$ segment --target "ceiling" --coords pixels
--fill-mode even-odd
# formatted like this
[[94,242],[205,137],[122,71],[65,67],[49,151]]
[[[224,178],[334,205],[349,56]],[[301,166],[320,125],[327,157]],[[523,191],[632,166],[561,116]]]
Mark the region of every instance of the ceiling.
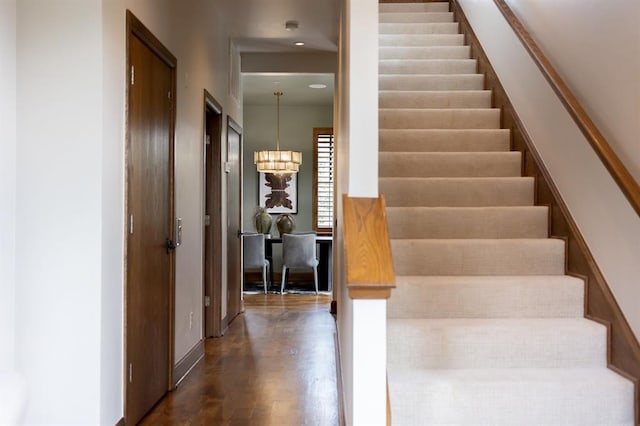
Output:
[[[218,0],[224,13],[224,18],[231,32],[232,40],[240,52],[283,52],[296,53],[337,52],[339,17],[339,0]],[[281,105],[331,105],[333,101],[334,83],[334,74],[295,74],[287,73],[255,74],[242,74],[243,103],[264,105],[275,103],[274,91],[278,88],[285,94],[281,97]],[[297,30],[289,31],[285,30],[285,23],[290,20],[297,21],[299,25]],[[313,83],[322,83],[328,86],[324,89],[312,89],[307,86]],[[304,47],[294,46],[297,40],[305,43]]]
[[[338,0],[219,0],[224,12],[224,18],[230,30],[234,42],[241,52],[288,52],[337,51],[338,29]],[[285,22],[293,19],[299,23],[298,29],[293,31],[286,31]],[[295,41],[301,41],[305,43],[304,48],[293,45]]]
[[[252,73],[242,75],[243,103],[251,105],[275,105],[276,99],[273,93],[278,90],[284,93],[280,100],[281,105],[332,105],[334,92],[334,74],[258,74]],[[325,84],[326,88],[318,89],[310,88],[309,84]]]

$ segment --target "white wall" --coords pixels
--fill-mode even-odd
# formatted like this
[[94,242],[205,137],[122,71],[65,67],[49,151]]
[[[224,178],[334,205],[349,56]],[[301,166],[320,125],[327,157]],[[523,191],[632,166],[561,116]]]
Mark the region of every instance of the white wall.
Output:
[[[1,219],[9,226],[2,243],[0,294],[0,361],[4,367],[13,363],[13,337],[14,331],[16,368],[26,375],[30,393],[27,424],[115,424],[122,416],[123,261],[125,76],[125,9],[130,8],[178,58],[178,86],[176,138],[176,211],[184,220],[183,246],[177,251],[176,290],[176,362],[202,338],[202,187],[203,91],[205,87],[222,105],[225,112],[241,123],[241,107],[228,96],[228,43],[222,18],[206,0],[174,2],[167,0],[60,0],[55,3],[27,0],[17,4],[17,16],[11,16],[17,2],[2,0],[0,13],[0,122],[3,135],[1,160]],[[194,312],[193,327],[189,327],[189,312]],[[15,328],[13,322],[13,291],[15,295]],[[12,39],[17,24],[17,40]]]
[[640,181],[640,2],[633,0],[612,0],[604,2],[596,0],[506,0],[509,5],[528,30],[559,73],[636,180]]
[[122,416],[123,398],[123,300],[124,194],[124,111],[123,106],[125,102],[125,60],[122,49],[125,44],[125,34],[122,30],[122,23],[124,19],[124,0],[108,0],[102,2],[102,83],[103,87],[102,106],[102,213],[101,236],[102,240],[101,265],[102,284],[101,295],[100,405],[100,423],[107,425],[115,424]]
[[[102,232],[102,110],[102,2],[97,0],[87,1],[60,0],[54,3],[35,0],[24,0],[17,4],[17,92],[16,315],[16,366],[27,378],[30,396],[27,424],[74,424],[80,421],[96,424],[100,421],[101,330]],[[109,354],[118,357],[122,351],[116,346]]]
[[[298,191],[298,213],[293,215],[296,225],[295,232],[313,231],[312,215],[313,169],[313,128],[333,127],[333,106],[309,105],[280,105],[280,137],[281,149],[302,151],[303,162],[297,177]],[[243,191],[244,206],[243,219],[243,229],[247,232],[254,232],[253,217],[254,210],[258,203],[258,175],[253,160],[253,153],[258,150],[269,149],[275,149],[276,119],[276,105],[249,105],[245,104],[243,109],[244,115],[244,150]],[[278,234],[274,224],[273,233]],[[273,214],[274,220],[277,215]]]
[[16,194],[16,124],[15,120],[16,90],[16,0],[0,0],[0,94],[0,146],[0,221],[3,225],[4,232],[0,242],[0,340],[0,371],[5,369],[12,370],[14,366],[14,316],[15,294],[15,252],[16,218],[15,214]]
[[[160,40],[178,59],[177,91],[176,153],[175,184],[176,215],[183,219],[182,245],[176,250],[176,335],[175,358],[178,362],[205,335],[202,328],[203,214],[203,91],[205,87],[223,107],[223,159],[226,158],[226,116],[230,115],[236,122],[242,123],[240,106],[229,96],[228,85],[229,66],[228,43],[224,21],[212,3],[202,0],[192,0],[177,2],[149,0],[126,0],[126,5]],[[226,316],[226,259],[222,258],[223,272],[222,316]],[[190,328],[190,313],[194,314]],[[223,174],[223,188],[227,185]],[[223,242],[226,237],[226,230],[223,231]]]
[[[340,29],[339,64],[337,119],[337,198],[338,229],[334,237],[337,256],[334,265],[334,276],[339,278],[337,294],[338,308],[338,327],[346,421],[348,425],[384,425],[386,409],[386,300],[353,300],[349,298],[345,283],[343,231],[342,226],[342,193],[354,197],[378,197],[378,42],[377,38],[378,18],[378,3],[366,0],[345,0],[342,4]],[[371,335],[371,327],[376,327],[377,334]]]
[[[640,275],[640,219],[630,205],[572,120],[491,0],[460,0],[461,5],[513,104],[524,124],[605,277],[636,336],[640,336],[640,311],[637,307],[637,302],[640,298],[638,279]],[[599,13],[597,9],[576,5],[576,13],[589,15]],[[609,75],[604,74],[600,77],[608,82],[613,78]],[[599,26],[592,36],[603,35]],[[619,63],[619,67],[625,68],[625,63]],[[632,135],[637,139],[637,132]],[[636,23],[640,17],[636,15]]]

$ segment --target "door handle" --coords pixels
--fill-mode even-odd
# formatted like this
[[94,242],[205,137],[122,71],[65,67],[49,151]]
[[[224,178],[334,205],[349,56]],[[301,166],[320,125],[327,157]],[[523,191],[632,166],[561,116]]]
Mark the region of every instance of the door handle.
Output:
[[169,254],[171,250],[174,250],[177,246],[173,241],[168,238],[166,240],[166,253]]

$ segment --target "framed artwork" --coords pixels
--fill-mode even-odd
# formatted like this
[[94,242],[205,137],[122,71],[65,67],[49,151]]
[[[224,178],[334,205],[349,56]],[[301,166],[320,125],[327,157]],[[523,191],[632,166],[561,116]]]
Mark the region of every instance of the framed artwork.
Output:
[[297,174],[283,174],[259,173],[259,206],[265,208],[268,213],[297,213]]

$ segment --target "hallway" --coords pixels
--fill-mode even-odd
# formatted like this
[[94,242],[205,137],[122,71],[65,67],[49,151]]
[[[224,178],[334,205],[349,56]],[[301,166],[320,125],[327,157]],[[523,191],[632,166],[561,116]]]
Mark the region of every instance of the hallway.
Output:
[[235,426],[300,425],[314,425],[331,426],[339,424],[338,417],[334,334],[335,322],[329,312],[330,297],[325,295],[275,294],[244,295],[245,312],[234,320],[224,337],[205,341],[205,359],[200,362],[175,391],[163,399],[140,424],[150,425],[195,425],[202,424]]

